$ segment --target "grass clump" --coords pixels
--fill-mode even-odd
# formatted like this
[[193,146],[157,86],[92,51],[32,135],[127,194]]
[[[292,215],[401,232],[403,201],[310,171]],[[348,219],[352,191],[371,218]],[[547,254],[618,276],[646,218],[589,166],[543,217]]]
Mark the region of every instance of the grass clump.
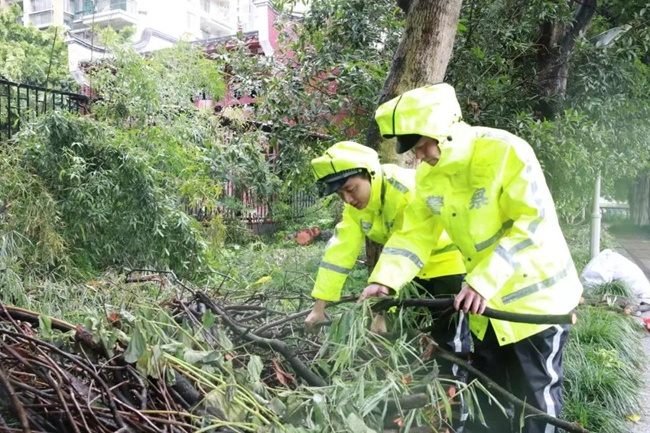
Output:
[[584,427],[592,431],[604,433],[623,433],[629,431],[629,424],[624,420],[626,416],[638,412],[640,408],[639,393],[643,385],[639,378],[639,373],[644,368],[645,358],[640,341],[642,328],[636,323],[633,317],[610,311],[602,307],[585,306],[578,309],[579,320],[572,330],[564,352],[565,394],[564,418],[573,422],[578,422]]

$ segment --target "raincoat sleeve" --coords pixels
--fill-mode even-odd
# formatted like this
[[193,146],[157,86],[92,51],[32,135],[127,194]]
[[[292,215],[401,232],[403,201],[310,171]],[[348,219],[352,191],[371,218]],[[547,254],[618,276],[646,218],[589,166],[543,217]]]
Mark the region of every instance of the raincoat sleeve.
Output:
[[468,272],[465,281],[476,291],[489,301],[513,276],[520,263],[530,257],[541,244],[544,229],[538,230],[540,226],[544,226],[551,214],[555,216],[551,197],[540,166],[532,150],[527,147],[523,149],[510,149],[503,173],[503,191],[499,199],[500,210],[507,219],[503,224],[505,232],[498,240],[490,253]]
[[393,234],[386,244],[371,276],[368,282],[381,284],[391,288],[396,291],[409,282],[415,277],[428,259],[442,233],[442,226],[434,220],[433,215],[421,197],[416,196],[413,200],[405,209],[401,229]]
[[315,298],[327,301],[338,301],[347,276],[354,266],[364,243],[365,236],[358,221],[353,218],[346,205],[341,221],[336,227],[334,236],[330,239],[319,268],[314,287],[311,294]]

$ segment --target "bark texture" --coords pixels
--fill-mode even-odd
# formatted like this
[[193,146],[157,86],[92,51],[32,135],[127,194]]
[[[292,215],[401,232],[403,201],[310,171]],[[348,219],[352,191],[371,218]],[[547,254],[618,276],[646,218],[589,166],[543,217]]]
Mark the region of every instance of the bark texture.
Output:
[[650,171],[647,170],[638,177],[636,182],[630,189],[630,195],[628,200],[630,207],[630,216],[634,224],[638,226],[646,226],[650,225]]
[[538,63],[539,67],[538,82],[539,89],[538,93],[540,101],[536,111],[541,118],[552,120],[563,108],[569,74],[569,62],[575,46],[576,40],[583,34],[594,15],[597,5],[597,0],[584,0],[578,3],[573,0],[555,0],[559,1],[566,1],[570,6],[577,3],[571,22],[565,23],[558,19],[543,23],[540,30],[540,41],[538,53]]

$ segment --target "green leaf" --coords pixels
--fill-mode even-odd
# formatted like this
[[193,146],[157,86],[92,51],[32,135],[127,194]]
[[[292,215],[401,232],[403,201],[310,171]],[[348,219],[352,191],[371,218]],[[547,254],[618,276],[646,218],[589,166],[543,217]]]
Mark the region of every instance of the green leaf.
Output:
[[230,351],[234,348],[234,346],[232,342],[227,336],[225,332],[222,328],[218,328],[217,333],[217,340],[219,343],[225,350]]
[[368,427],[365,423],[362,418],[357,415],[353,413],[350,413],[347,418],[346,421],[350,431],[357,433],[376,433],[376,431]]
[[263,365],[262,361],[260,357],[256,355],[251,355],[248,364],[247,368],[251,382],[255,382],[259,381],[261,377],[261,373],[263,369]]
[[183,352],[183,359],[189,364],[193,365],[204,360],[208,356],[210,352],[206,351],[199,351],[188,349]]
[[210,309],[207,309],[202,318],[202,323],[205,328],[209,328],[214,324],[216,319],[214,315]]
[[136,326],[132,337],[126,350],[124,354],[124,358],[127,363],[134,363],[147,352],[147,344],[143,335],[140,330],[139,326]]
[[275,397],[271,399],[268,405],[271,410],[276,414],[279,416],[283,416],[286,411],[286,406],[279,398]]
[[39,328],[43,336],[43,337],[47,338],[51,336],[52,332],[52,324],[51,320],[48,316],[41,314],[39,316]]

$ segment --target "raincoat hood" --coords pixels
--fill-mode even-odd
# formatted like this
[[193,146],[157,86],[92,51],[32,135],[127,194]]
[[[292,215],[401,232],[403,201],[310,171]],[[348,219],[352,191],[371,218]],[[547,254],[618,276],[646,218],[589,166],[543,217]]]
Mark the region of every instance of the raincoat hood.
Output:
[[326,150],[323,155],[312,160],[311,165],[317,182],[322,182],[332,187],[326,189],[326,195],[336,192],[345,182],[348,177],[365,171],[369,174],[371,181],[371,196],[366,209],[373,210],[381,207],[382,170],[378,153],[369,147],[350,141],[344,141],[335,144]]
[[375,115],[381,135],[386,138],[398,137],[397,153],[403,153],[411,149],[416,143],[419,136],[426,136],[436,139],[440,143],[453,140],[452,133],[455,125],[461,122],[462,116],[461,110],[453,87],[445,83],[441,83],[411,90],[381,105]]

